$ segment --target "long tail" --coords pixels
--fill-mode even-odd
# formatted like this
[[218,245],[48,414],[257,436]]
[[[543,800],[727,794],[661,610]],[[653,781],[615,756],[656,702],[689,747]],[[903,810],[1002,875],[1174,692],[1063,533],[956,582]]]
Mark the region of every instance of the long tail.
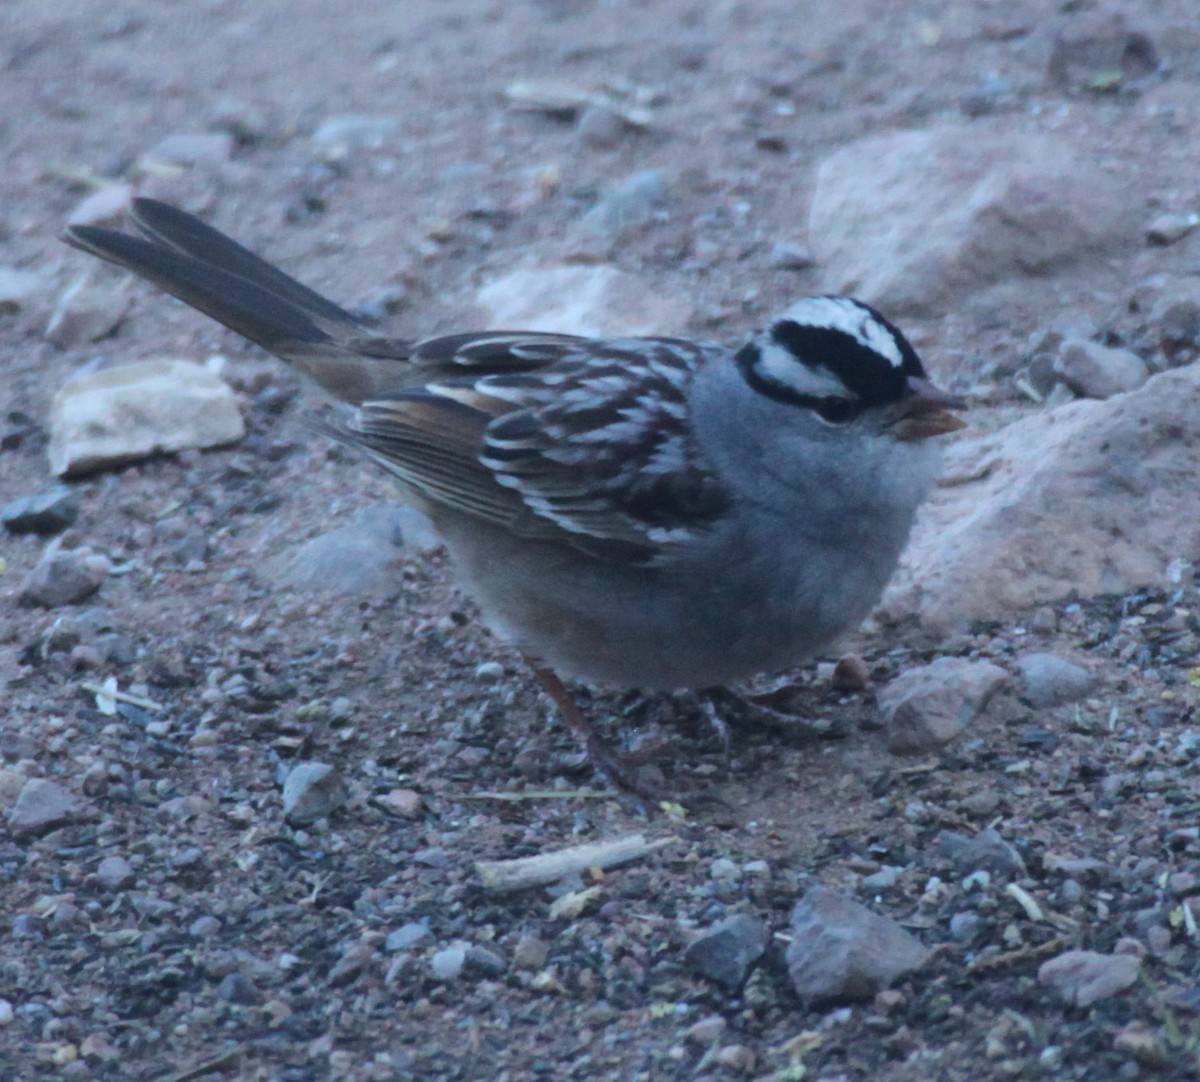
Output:
[[145,237],[93,226],[70,226],[64,237],[67,243],[135,273],[305,372],[335,398],[356,404],[380,392],[402,388],[413,380],[403,363],[409,355],[409,343],[373,335],[358,319],[205,223],[173,206],[141,197],[132,202],[131,217]]

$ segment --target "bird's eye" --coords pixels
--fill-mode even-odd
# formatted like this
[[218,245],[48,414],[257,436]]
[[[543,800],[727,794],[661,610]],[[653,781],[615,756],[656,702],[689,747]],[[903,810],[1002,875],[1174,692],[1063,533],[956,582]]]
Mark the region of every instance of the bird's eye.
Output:
[[835,396],[829,396],[820,400],[815,407],[817,413],[825,421],[832,424],[843,424],[851,420],[858,412],[856,404],[849,399]]

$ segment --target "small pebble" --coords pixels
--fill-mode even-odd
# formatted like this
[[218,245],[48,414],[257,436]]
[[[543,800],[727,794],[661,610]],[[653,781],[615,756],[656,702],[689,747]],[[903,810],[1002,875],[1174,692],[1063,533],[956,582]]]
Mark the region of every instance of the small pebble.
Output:
[[735,992],[741,987],[753,966],[763,954],[766,946],[766,928],[760,920],[747,914],[735,914],[701,932],[685,950],[685,959],[689,966],[705,977],[721,985],[729,992]]
[[408,818],[414,818],[422,812],[422,796],[412,789],[395,789],[389,791],[384,798],[384,802],[389,810],[398,815]]
[[55,485],[30,495],[9,502],[0,512],[0,521],[12,534],[33,533],[48,535],[59,533],[72,525],[78,516],[81,504],[78,493],[64,485]]
[[709,870],[710,878],[717,881],[733,882],[741,878],[741,871],[736,863],[728,858],[717,858],[711,864]]
[[805,245],[793,242],[776,242],[772,247],[768,260],[769,265],[775,269],[794,270],[798,271],[807,269],[813,266],[817,261],[812,251]]
[[513,951],[513,967],[518,970],[533,972],[543,969],[549,956],[550,944],[535,935],[526,934],[522,935]]
[[490,685],[495,684],[503,680],[505,673],[504,667],[501,663],[493,661],[480,663],[476,668],[475,677],[479,682]]
[[1054,991],[1065,1003],[1080,1007],[1087,1007],[1100,1000],[1112,997],[1136,983],[1140,967],[1140,960],[1131,954],[1104,954],[1089,950],[1070,950],[1043,963],[1038,971],[1038,982]]
[[724,1032],[727,1026],[725,1019],[718,1015],[712,1015],[696,1022],[685,1031],[684,1038],[687,1043],[702,1047],[708,1047],[714,1044]]
[[1174,243],[1186,236],[1200,225],[1200,215],[1195,212],[1183,213],[1168,213],[1159,214],[1147,227],[1146,235],[1148,242],[1153,245],[1166,246]]
[[96,876],[98,882],[107,889],[114,890],[120,889],[131,885],[135,878],[133,869],[128,860],[118,855],[113,855],[104,858],[97,867]]
[[830,682],[835,691],[852,692],[861,690],[866,687],[870,680],[870,670],[865,661],[860,655],[848,654],[839,659],[834,668]]
[[1032,653],[1019,658],[1016,663],[1020,679],[1020,695],[1035,708],[1048,708],[1067,704],[1083,698],[1090,692],[1093,683],[1091,674],[1082,667],[1051,653]]
[[408,950],[432,938],[432,934],[424,923],[416,922],[410,922],[391,932],[387,935],[384,946],[386,951],[390,953],[395,953]]
[[433,976],[436,980],[447,982],[457,980],[462,974],[466,964],[467,952],[466,947],[456,945],[437,951],[430,959],[430,969]]
[[340,774],[331,765],[315,762],[297,764],[289,773],[283,787],[283,808],[285,820],[295,825],[309,824],[326,817],[344,805],[349,798],[349,792]]

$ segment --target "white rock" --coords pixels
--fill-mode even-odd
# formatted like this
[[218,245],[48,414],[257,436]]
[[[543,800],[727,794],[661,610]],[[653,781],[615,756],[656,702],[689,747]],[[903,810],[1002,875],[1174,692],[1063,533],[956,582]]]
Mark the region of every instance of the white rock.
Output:
[[1054,364],[1054,371],[1075,394],[1091,398],[1106,398],[1138,388],[1149,378],[1149,371],[1145,362],[1136,354],[1129,350],[1111,348],[1085,339],[1067,339],[1062,344]]
[[101,224],[116,218],[127,210],[133,197],[133,187],[128,184],[110,184],[96,190],[77,204],[67,217],[67,224],[71,226],[87,226]]
[[0,312],[14,312],[28,306],[28,302],[34,298],[47,286],[42,276],[34,272],[0,265]]
[[883,615],[896,619],[915,614],[929,629],[939,632],[1055,601],[1073,592],[1085,597],[1162,583],[1172,561],[1200,546],[1200,365],[1163,372],[1135,391],[1105,401],[1079,400],[1022,419],[993,433],[959,441],[950,448],[945,475],[955,483],[940,489],[925,508],[903,563],[883,601]]
[[233,136],[227,132],[201,132],[197,133],[179,133],[166,137],[139,158],[139,167],[151,171],[160,165],[185,166],[226,162],[231,158],[235,143]]
[[970,292],[1015,276],[1044,275],[1084,255],[1117,245],[1132,236],[1133,222],[1115,181],[1057,139],[1032,134],[998,137],[962,125],[871,137],[845,146],[819,166],[810,214],[809,237],[834,289],[854,293],[892,313],[938,313]]
[[159,358],[82,374],[61,387],[54,400],[49,418],[50,440],[48,454],[52,471],[58,476],[79,474],[157,454],[191,448],[207,448],[235,442],[244,435],[244,424],[234,393],[218,377],[200,365],[179,359]]
[[47,340],[64,349],[100,340],[112,333],[124,317],[129,305],[129,293],[125,283],[105,285],[90,285],[86,275],[77,280],[62,293],[49,319],[44,333]]
[[608,265],[586,266],[565,265],[517,270],[482,287],[476,301],[485,311],[488,326],[500,329],[528,329],[589,336],[616,337],[680,332],[691,314],[691,306],[681,298],[667,298],[656,293],[641,279]]

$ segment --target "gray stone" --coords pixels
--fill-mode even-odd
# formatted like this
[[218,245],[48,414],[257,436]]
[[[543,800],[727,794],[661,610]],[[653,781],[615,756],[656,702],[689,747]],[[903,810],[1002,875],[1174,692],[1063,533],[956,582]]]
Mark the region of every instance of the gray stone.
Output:
[[1123,13],[1095,11],[1071,20],[1067,27],[1056,34],[1047,64],[1047,77],[1050,84],[1062,92],[1109,93],[1157,72],[1162,63],[1153,41],[1146,33],[1129,26]]
[[16,534],[32,532],[47,536],[58,533],[72,525],[79,514],[81,503],[79,495],[73,490],[63,485],[53,485],[28,496],[18,498],[5,505],[0,512],[0,520],[9,531]]
[[1058,137],[1030,134],[995,137],[970,126],[957,125],[922,131],[907,131],[869,137],[836,151],[819,166],[810,214],[809,237],[834,290],[853,293],[893,314],[938,314],[960,303],[964,295],[1011,278],[1049,274],[1078,260],[1125,244],[1133,232],[1129,204],[1112,177],[1077,154]]
[[25,783],[16,802],[9,810],[7,820],[9,828],[14,837],[20,838],[43,834],[57,827],[84,822],[94,818],[95,811],[87,801],[55,782],[39,778],[32,778]]
[[151,172],[159,165],[191,166],[202,164],[219,164],[227,161],[232,157],[234,146],[233,136],[227,132],[201,132],[197,133],[180,133],[168,136],[139,157],[139,166]]
[[111,568],[111,564],[106,558],[86,548],[65,549],[56,541],[49,545],[22,586],[20,596],[23,603],[51,608],[80,603],[99,591]]
[[1067,339],[1062,344],[1052,369],[1074,394],[1084,397],[1102,399],[1138,388],[1150,377],[1149,369],[1143,360],[1130,350],[1110,348],[1085,339]]
[[415,946],[432,939],[432,935],[427,925],[417,922],[411,922],[387,934],[385,942],[385,950],[390,953],[395,953],[408,950]]
[[340,774],[331,765],[315,762],[305,762],[293,767],[286,778],[283,788],[283,804],[284,818],[291,823],[301,825],[311,823],[328,816],[343,806],[349,798],[348,789]]
[[585,106],[579,119],[577,130],[580,138],[586,145],[598,149],[611,149],[617,146],[631,129],[624,116],[617,110],[602,102],[597,102]]
[[1092,685],[1091,675],[1086,669],[1054,654],[1046,653],[1033,653],[1022,656],[1016,663],[1020,679],[1020,695],[1033,706],[1039,708],[1051,707],[1077,701],[1088,694]]
[[466,965],[467,957],[467,946],[462,944],[455,944],[436,952],[430,959],[430,969],[433,976],[437,981],[448,982],[456,980],[462,975]]
[[162,453],[230,444],[242,438],[245,428],[236,397],[230,388],[204,366],[178,359],[158,358],[77,375],[59,390],[51,407],[49,457],[52,471],[58,476],[75,475]]
[[294,589],[299,592],[347,597],[386,596],[397,589],[400,579],[400,563],[403,557],[402,510],[396,507],[378,506],[357,510],[348,523],[289,548],[264,562],[259,569],[264,578],[275,587]]
[[917,753],[940,746],[957,737],[984,709],[991,698],[1009,679],[1004,669],[988,662],[944,656],[925,666],[905,671],[880,690],[877,700],[887,722],[889,751],[899,754]]
[[582,219],[581,225],[587,231],[616,240],[648,225],[665,212],[668,194],[667,185],[660,171],[651,169],[637,172],[627,177],[608,189]]
[[226,1002],[240,1006],[256,1006],[264,1000],[262,994],[249,977],[242,972],[236,971],[228,974],[222,979],[218,987],[218,995]]
[[37,296],[45,290],[47,284],[44,278],[38,273],[0,264],[0,313],[13,313],[27,307]]
[[974,912],[965,911],[956,913],[951,917],[948,927],[952,937],[960,942],[969,943],[978,937],[985,929],[985,924],[982,918]]
[[1038,971],[1038,982],[1049,988],[1066,1003],[1080,1007],[1087,1007],[1100,1000],[1108,998],[1132,986],[1137,981],[1141,960],[1133,954],[1104,954],[1088,950],[1070,950],[1042,964]]
[[1169,280],[1159,289],[1149,307],[1147,324],[1151,339],[1170,355],[1174,363],[1183,363],[1191,359],[1194,351],[1200,348],[1200,281],[1195,276],[1176,280]]
[[792,939],[785,956],[795,992],[806,1002],[865,1001],[924,963],[930,954],[921,942],[895,922],[877,914],[852,899],[820,886],[810,889],[796,905],[792,915]]
[[704,1048],[712,1047],[725,1031],[727,1024],[724,1018],[719,1015],[711,1015],[692,1024],[684,1033],[684,1040],[689,1044]]
[[937,839],[939,851],[954,862],[955,869],[961,873],[969,873],[981,870],[1004,874],[1023,874],[1026,870],[1026,865],[1018,850],[1004,839],[995,828],[988,827],[972,837],[953,831],[945,830],[940,832]]
[[721,985],[729,992],[736,992],[745,981],[751,969],[764,953],[766,944],[766,927],[760,920],[747,914],[736,914],[715,924],[698,935],[688,946],[685,952],[685,960],[689,966],[704,977]]
[[131,885],[134,881],[134,870],[127,859],[119,855],[111,855],[102,859],[96,870],[96,879],[105,888],[111,890],[122,889]]
[[929,630],[940,634],[979,620],[995,620],[1073,595],[1081,597],[1121,593],[1165,581],[1169,566],[1182,555],[1200,551],[1200,393],[1200,364],[1159,373],[1138,390],[1106,400],[1079,400],[1028,416],[994,432],[959,441],[949,448],[944,473],[956,483],[940,487],[924,508],[901,566],[883,599],[883,614],[894,619],[914,615]]
[[896,885],[904,868],[891,865],[884,865],[880,870],[863,877],[862,886],[869,891],[876,891],[890,889]]
[[125,283],[92,286],[84,276],[66,289],[60,297],[48,321],[44,335],[49,342],[62,349],[67,349],[98,341],[113,333],[124,317],[130,302],[130,295]]
[[533,933],[526,933],[521,936],[514,949],[512,962],[514,969],[532,972],[537,972],[544,968],[548,959],[550,951],[550,944]]
[[373,959],[373,952],[370,946],[364,943],[355,943],[346,948],[330,970],[327,979],[334,986],[347,985],[359,977]]
[[680,297],[665,297],[635,276],[609,265],[586,266],[562,265],[516,270],[485,285],[476,296],[487,324],[594,337],[613,337],[677,333],[691,317],[691,305]]
[[808,246],[794,242],[776,242],[772,247],[768,261],[771,268],[790,270],[805,270],[813,266],[816,262],[816,257]]
[[468,976],[484,979],[495,979],[501,977],[507,970],[508,964],[499,954],[487,948],[477,944],[473,944],[467,947],[464,968]]
[[399,118],[394,116],[353,114],[331,117],[321,123],[313,133],[312,140],[326,159],[343,157],[350,153],[365,150],[379,150],[399,126]]
[[1200,224],[1200,214],[1191,212],[1187,213],[1166,213],[1158,215],[1151,221],[1146,230],[1147,240],[1152,244],[1165,246],[1175,243],[1195,230]]

